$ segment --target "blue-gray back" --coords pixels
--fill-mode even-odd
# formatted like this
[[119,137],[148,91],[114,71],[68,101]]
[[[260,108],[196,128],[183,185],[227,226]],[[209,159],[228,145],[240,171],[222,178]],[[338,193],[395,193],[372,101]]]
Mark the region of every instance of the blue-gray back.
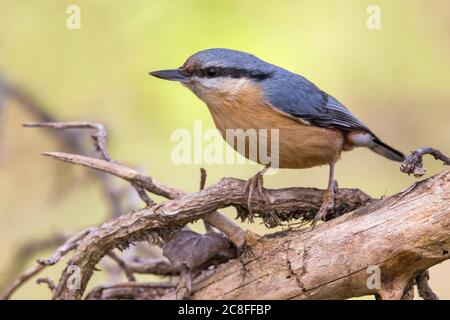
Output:
[[313,125],[324,127],[334,127],[346,130],[359,129],[363,129],[370,132],[371,131],[346,108],[332,96],[322,91],[315,85],[305,78],[301,76],[279,67],[268,63],[250,54],[244,52],[228,49],[208,49],[197,53],[192,57],[201,62],[204,67],[214,66],[247,69],[269,74],[271,76],[258,81],[258,84],[262,86],[266,100],[274,107],[291,116],[307,121]]

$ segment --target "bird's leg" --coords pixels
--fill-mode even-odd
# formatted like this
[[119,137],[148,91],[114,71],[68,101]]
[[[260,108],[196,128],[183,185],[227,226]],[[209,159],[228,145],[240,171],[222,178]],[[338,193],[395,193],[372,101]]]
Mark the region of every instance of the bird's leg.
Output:
[[328,186],[327,190],[324,192],[323,197],[323,201],[321,207],[318,212],[314,218],[312,222],[312,228],[313,230],[316,224],[319,220],[325,220],[328,211],[334,208],[334,203],[335,193],[337,186],[337,185],[333,178],[334,178],[334,163],[333,161],[330,165],[329,177]]
[[267,195],[264,190],[263,187],[263,176],[265,172],[270,168],[266,167],[260,171],[248,180],[245,186],[244,193],[247,197],[247,205],[250,216],[254,216],[253,215],[251,207],[251,202],[254,191],[256,189],[261,199],[267,204],[270,202]]

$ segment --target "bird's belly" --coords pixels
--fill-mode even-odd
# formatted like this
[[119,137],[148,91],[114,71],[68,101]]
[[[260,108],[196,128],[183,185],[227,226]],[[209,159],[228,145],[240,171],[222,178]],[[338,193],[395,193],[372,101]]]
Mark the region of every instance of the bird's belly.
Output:
[[[210,108],[215,124],[228,144],[245,157],[267,166],[277,166],[281,168],[307,168],[331,163],[338,159],[344,143],[344,135],[341,130],[323,128],[307,125],[277,112],[266,106],[258,106],[258,108],[240,107],[237,115],[231,110],[224,108],[217,110]],[[245,148],[240,148],[236,140],[227,138],[227,134],[238,129],[245,132],[250,129],[256,132],[256,143],[252,144],[246,136],[245,143]],[[271,160],[271,164],[267,164],[267,157],[260,158],[260,151],[266,152]],[[278,153],[276,149],[274,144],[278,144]]]
[[342,132],[332,129],[327,129],[310,126],[298,123],[298,127],[294,129],[280,129],[279,146],[279,168],[307,168],[327,164],[335,161],[339,158],[342,148],[344,139]]

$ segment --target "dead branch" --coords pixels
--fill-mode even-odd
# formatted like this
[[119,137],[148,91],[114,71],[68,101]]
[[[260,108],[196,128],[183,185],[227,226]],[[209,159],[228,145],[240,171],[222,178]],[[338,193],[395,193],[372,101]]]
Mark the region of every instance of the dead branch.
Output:
[[[89,129],[94,130],[94,134],[92,136],[95,148],[97,152],[103,160],[109,162],[113,162],[107,150],[106,145],[106,140],[107,134],[105,129],[103,125],[98,123],[88,122],[35,122],[33,123],[26,123],[22,126],[29,128],[35,128],[39,127],[44,128],[49,128],[62,130],[73,129]],[[140,186],[132,184],[130,185],[134,188],[141,199],[147,206],[152,206],[154,203]]]
[[136,281],[136,278],[134,277],[133,270],[131,270],[125,261],[117,255],[114,251],[110,251],[107,255],[119,265],[120,269],[122,269],[128,280],[128,281],[132,282]]
[[49,266],[56,264],[63,256],[69,252],[77,247],[81,240],[91,232],[94,230],[90,228],[78,233],[69,239],[65,242],[54,252],[52,256],[47,259],[39,259],[37,264],[29,270],[21,275],[10,287],[6,289],[4,293],[0,296],[0,300],[6,300],[10,298],[14,292],[26,282],[30,279],[38,274],[42,271]]
[[133,273],[144,274],[151,274],[164,276],[173,275],[178,275],[181,271],[181,267],[175,267],[165,258],[145,258],[133,257],[133,259],[126,261],[127,266]]
[[[203,190],[205,188],[207,175],[206,171],[204,168],[200,168],[200,181],[199,190]],[[214,231],[211,225],[207,222],[204,220],[203,219],[205,230],[208,232]]]
[[[213,276],[194,286],[194,298],[236,298],[340,298],[377,293],[383,298],[400,298],[409,279],[415,274],[449,258],[448,250],[450,229],[449,206],[450,174],[446,172],[416,185],[416,187],[394,196],[374,201],[350,214],[345,215],[322,225],[313,231],[295,231],[264,237],[252,245],[255,258],[246,262],[245,269],[239,260],[234,260],[221,266]],[[57,299],[81,298],[85,287],[99,258],[112,248],[124,246],[131,240],[147,238],[150,231],[186,224],[212,211],[227,206],[247,206],[242,194],[246,183],[235,179],[223,179],[218,183],[199,192],[161,203],[154,207],[124,215],[101,226],[81,243],[68,265],[77,265],[82,271],[80,290],[70,290],[66,288],[67,274],[63,274],[55,293]],[[280,211],[298,210],[302,206],[297,197],[281,204],[279,199],[286,199],[281,190],[267,190],[272,207]],[[366,289],[367,265],[379,265],[382,272],[383,281],[381,289]],[[251,204],[256,212],[264,211],[259,200]],[[352,283],[352,290],[348,290],[348,283]],[[394,240],[401,241],[395,246]]]
[[[254,257],[243,262],[233,260],[218,267],[213,275],[203,280],[194,282],[192,299],[341,299],[372,294],[376,294],[385,299],[398,299],[402,297],[410,279],[416,277],[419,288],[424,278],[421,274],[428,268],[450,258],[449,250],[450,242],[450,172],[445,172],[419,183],[414,188],[390,197],[375,201],[353,212],[321,225],[314,231],[306,230],[283,232],[263,237],[253,248]],[[367,286],[367,282],[371,274],[369,266],[379,267],[381,284],[379,288]],[[176,298],[173,291],[163,299]],[[427,288],[421,292],[430,292]]]
[[[87,122],[46,122],[42,123],[28,123],[23,125],[26,127],[44,127],[58,129],[94,129],[95,131],[93,138],[96,149],[104,160],[109,163],[113,163],[113,162],[106,149],[106,131],[102,124]],[[224,216],[217,212],[215,212],[204,218],[211,224],[228,235],[229,239],[239,247],[243,246],[245,242],[245,233],[240,227]],[[141,199],[146,203],[147,207],[154,205],[154,202],[149,198],[144,189],[140,184],[133,181],[128,180],[133,188],[135,189]],[[172,196],[179,196],[176,194],[172,194]]]
[[408,174],[412,174],[416,177],[420,177],[424,175],[426,171],[423,167],[423,156],[428,154],[433,156],[436,160],[440,160],[446,165],[450,165],[450,158],[446,156],[440,151],[436,149],[429,147],[423,147],[413,151],[410,154],[401,165],[401,171]]
[[439,300],[438,296],[435,294],[429,285],[428,282],[430,276],[428,270],[425,270],[417,275],[415,278],[415,281],[417,285],[419,296],[423,298],[425,300]]
[[[255,203],[252,208],[255,215],[268,220],[275,217],[282,221],[289,221],[294,219],[303,218],[310,220],[321,206],[323,190],[312,188],[283,188],[285,189],[272,190],[273,194],[269,199],[271,204],[269,209],[262,199],[254,198]],[[133,169],[129,168],[117,163],[112,163],[99,159],[77,155],[58,152],[44,152],[43,155],[52,157],[56,159],[70,163],[84,166],[114,175],[134,184],[138,185],[150,192],[171,199],[176,199],[188,194],[180,190],[166,185],[158,181],[153,178],[142,174]],[[330,212],[330,218],[332,218],[353,210],[366,203],[371,199],[367,194],[357,189],[350,189],[342,188],[337,192],[335,208]],[[229,220],[217,218],[214,214],[210,214],[206,218],[208,222],[225,233],[231,239],[233,239],[233,235],[242,233],[240,228],[235,230],[235,224]],[[247,205],[241,205],[235,204],[239,212],[239,217],[245,220],[248,214]],[[242,187],[241,191],[244,190],[245,182],[237,179],[227,178],[227,181],[234,181],[238,184],[237,188]],[[220,220],[219,225],[216,220]]]
[[[162,196],[169,199],[175,199],[187,194],[185,192],[168,186],[157,181],[151,177],[146,176],[135,170],[124,166],[118,163],[109,162],[104,160],[83,156],[56,152],[44,152],[43,155],[48,156],[67,162],[84,166],[114,175],[121,178],[154,194]],[[209,223],[226,234],[231,241],[239,247],[244,245],[246,233],[235,223],[223,215],[217,212],[211,212],[203,218]]]
[[[98,261],[107,251],[102,250],[118,247],[124,247],[131,241],[146,240],[153,231],[168,228],[180,227],[218,209],[229,206],[237,206],[245,208],[247,204],[242,191],[245,186],[245,181],[229,178],[225,178],[216,184],[199,192],[164,202],[152,207],[135,212],[126,214],[105,223],[96,230],[95,236],[89,237],[84,240],[69,263],[77,266],[83,270],[83,276],[81,280],[81,290],[70,292],[66,290],[65,285],[68,276],[65,272],[56,291],[56,298],[81,297],[83,290],[92,273],[93,268]],[[321,201],[321,196],[323,191],[314,189],[293,188],[280,190],[267,190],[272,208],[282,214],[288,214],[293,211],[298,212],[299,208],[304,208],[309,211],[313,208],[319,208]],[[265,212],[267,209],[263,202],[256,199],[252,202],[253,212],[258,213]],[[135,177],[136,173],[128,170],[120,173],[128,179]],[[97,164],[112,165],[104,161],[99,163],[97,159],[88,159]],[[80,159],[77,157],[67,157],[75,161]],[[119,168],[114,165],[115,170]],[[292,198],[286,197],[296,195]],[[124,223],[127,227],[123,227]]]
[[107,134],[105,129],[103,125],[99,123],[87,122],[29,122],[31,123],[26,123],[22,126],[29,128],[50,128],[62,130],[71,129],[90,129],[94,130],[94,134],[92,136],[96,150],[104,160],[108,161],[112,161],[106,147],[106,140]]
[[[14,100],[38,122],[31,123],[31,125],[51,128],[51,125],[40,125],[43,123],[59,123],[58,119],[47,111],[47,108],[40,102],[27,90],[11,83],[4,78],[0,78],[0,97],[9,98]],[[121,201],[123,194],[122,190],[118,190],[112,186],[110,175],[100,174],[96,174],[108,203],[111,207],[111,216],[117,216],[124,212],[124,208],[122,208]],[[73,134],[66,131],[58,131],[58,134],[51,134],[54,138],[72,152],[79,154],[91,154],[92,152],[88,149],[82,136]],[[94,141],[104,146],[104,142],[106,138],[106,130],[101,130],[103,126],[99,127],[90,127],[98,132],[94,136]],[[108,158],[108,153],[105,151],[106,158]],[[102,137],[102,132],[104,133]]]
[[36,281],[37,284],[46,284],[50,291],[53,293],[53,292],[56,287],[55,283],[50,279],[46,277],[41,277],[43,278],[38,278]]
[[57,233],[46,239],[36,239],[22,245],[11,260],[10,264],[4,273],[4,277],[5,281],[0,284],[0,292],[2,292],[6,289],[9,284],[8,281],[11,281],[11,279],[16,279],[24,269],[30,258],[34,256],[38,253],[42,251],[53,249],[59,246],[63,243],[69,238],[68,234],[64,233]]

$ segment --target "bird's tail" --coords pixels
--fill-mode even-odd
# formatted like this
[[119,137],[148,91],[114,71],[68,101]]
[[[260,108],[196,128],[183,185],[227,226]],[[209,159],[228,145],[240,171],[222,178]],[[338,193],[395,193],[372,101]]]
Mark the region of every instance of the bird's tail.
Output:
[[404,154],[386,144],[380,140],[376,137],[374,137],[372,141],[368,146],[372,151],[389,159],[395,161],[402,162],[405,158]]
[[371,132],[351,132],[347,137],[347,138],[353,146],[357,146],[366,147],[370,149],[376,153],[381,155],[391,160],[401,162],[403,161],[405,157],[402,153],[391,147],[383,142]]

